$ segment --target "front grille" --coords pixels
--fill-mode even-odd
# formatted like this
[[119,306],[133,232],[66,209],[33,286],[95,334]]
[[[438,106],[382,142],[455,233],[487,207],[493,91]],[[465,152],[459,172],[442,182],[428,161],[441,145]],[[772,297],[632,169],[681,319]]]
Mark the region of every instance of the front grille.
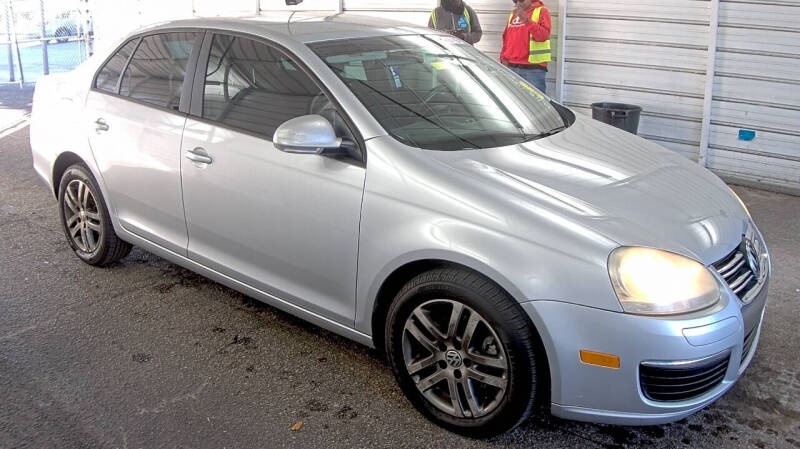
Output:
[[742,300],[746,298],[748,293],[758,285],[759,281],[759,263],[760,259],[757,250],[753,244],[746,244],[744,239],[743,243],[723,259],[713,264],[714,267],[719,274],[727,283],[732,291]]
[[755,337],[757,328],[753,328],[755,329],[750,330],[744,338],[743,343],[742,353],[740,362],[740,366],[744,362],[746,358],[749,354]]
[[646,398],[656,401],[680,401],[699,397],[719,385],[725,377],[730,359],[730,350],[701,360],[672,362],[641,362],[640,367],[640,384]]

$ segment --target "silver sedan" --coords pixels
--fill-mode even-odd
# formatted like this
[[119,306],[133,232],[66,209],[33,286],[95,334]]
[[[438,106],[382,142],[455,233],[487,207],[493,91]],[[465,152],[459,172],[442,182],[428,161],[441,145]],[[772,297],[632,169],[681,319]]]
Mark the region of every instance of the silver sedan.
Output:
[[35,168],[55,195],[67,240],[80,260],[103,267],[123,258],[134,245],[356,341],[384,350],[401,389],[420,412],[445,428],[468,435],[487,436],[514,428],[540,406],[563,418],[618,424],[658,424],[680,419],[715,401],[734,384],[752,359],[759,336],[770,273],[768,250],[742,202],[715,175],[660,146],[577,114],[544,95],[509,70],[453,36],[400,24],[373,23],[362,17],[295,16],[289,19],[200,19],[167,23],[138,31],[70,73],[44,77],[36,87],[30,136]]

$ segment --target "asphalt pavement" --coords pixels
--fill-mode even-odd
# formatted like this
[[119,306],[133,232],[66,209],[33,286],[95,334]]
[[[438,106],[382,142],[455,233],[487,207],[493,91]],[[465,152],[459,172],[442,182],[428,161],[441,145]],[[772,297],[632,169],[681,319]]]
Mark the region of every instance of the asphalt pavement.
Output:
[[18,84],[5,83],[0,85],[0,138],[19,125],[29,117],[32,105],[32,99],[34,88],[34,84],[26,84],[22,86]]
[[102,270],[83,264],[73,255],[58,224],[55,199],[33,171],[26,128],[0,140],[0,448],[117,448],[420,447],[605,447],[690,448],[757,447],[800,448],[800,362],[798,358],[800,302],[800,198],[736,187],[759,224],[772,251],[774,273],[763,330],[755,360],[738,384],[720,401],[692,417],[670,425],[638,428],[576,423],[537,415],[515,431],[490,440],[469,440],[447,432],[426,421],[402,396],[386,363],[376,353],[189,272],[137,248],[120,263]]

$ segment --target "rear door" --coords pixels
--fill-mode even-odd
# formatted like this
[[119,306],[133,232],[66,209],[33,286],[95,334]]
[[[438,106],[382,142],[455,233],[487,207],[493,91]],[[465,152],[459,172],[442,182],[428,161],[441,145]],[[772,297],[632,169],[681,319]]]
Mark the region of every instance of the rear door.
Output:
[[340,137],[356,139],[328,97],[295,60],[277,48],[259,40],[221,34],[209,35],[200,60],[196,92],[183,141],[183,191],[189,239],[188,254],[191,259],[277,297],[341,323],[352,326],[354,318],[359,221],[365,174],[363,162],[357,158],[284,153],[273,147],[272,138],[276,128],[287,120],[309,114],[321,114],[332,122]]
[[187,235],[183,207],[180,176],[180,146],[189,106],[189,94],[193,76],[186,77],[186,73],[193,74],[203,32],[162,32],[134,39],[123,45],[106,63],[97,74],[93,87],[88,95],[85,120],[90,128],[90,144],[110,197],[109,201],[125,229],[180,254],[186,255]]

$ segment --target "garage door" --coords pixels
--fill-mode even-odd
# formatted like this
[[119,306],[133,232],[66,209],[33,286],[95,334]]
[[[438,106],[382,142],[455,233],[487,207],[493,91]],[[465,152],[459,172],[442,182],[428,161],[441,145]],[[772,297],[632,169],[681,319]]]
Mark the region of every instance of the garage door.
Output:
[[693,160],[698,159],[702,123],[708,44],[710,2],[701,2],[690,0],[676,0],[668,2],[661,0],[612,0],[600,2],[593,0],[568,0],[567,5],[567,34],[565,58],[564,100],[570,107],[590,115],[592,102],[609,101],[638,104],[644,108],[639,131],[641,136],[652,140]]
[[800,77],[800,1],[720,1],[718,48],[716,60],[709,144],[708,167],[730,179],[738,180],[775,189],[800,192]]

